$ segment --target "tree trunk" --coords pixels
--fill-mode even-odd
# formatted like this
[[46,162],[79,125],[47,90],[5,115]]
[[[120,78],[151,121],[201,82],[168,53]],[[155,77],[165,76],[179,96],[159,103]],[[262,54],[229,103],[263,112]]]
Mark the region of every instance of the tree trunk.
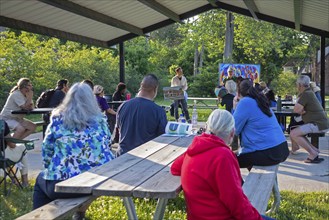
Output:
[[234,18],[232,13],[231,12],[227,12],[226,28],[225,39],[225,45],[223,59],[224,62],[231,62],[232,60],[233,43],[234,33]]
[[200,50],[199,57],[199,64],[198,73],[202,73],[201,72],[203,65],[203,61],[204,47],[204,43],[202,43],[201,52]]
[[198,43],[196,43],[195,47],[194,62],[194,74],[192,75],[196,76],[198,72],[198,60],[199,54],[198,47]]

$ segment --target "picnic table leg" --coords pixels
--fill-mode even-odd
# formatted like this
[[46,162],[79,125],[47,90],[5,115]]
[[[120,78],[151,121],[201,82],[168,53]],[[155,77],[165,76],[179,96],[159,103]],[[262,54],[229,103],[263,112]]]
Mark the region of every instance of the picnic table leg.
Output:
[[138,219],[135,208],[133,201],[131,197],[122,197],[124,205],[126,209],[128,217],[129,220],[136,220]]
[[272,191],[273,192],[274,200],[270,210],[269,210],[265,213],[268,213],[266,214],[275,212],[279,209],[281,197],[280,195],[280,191],[279,191],[277,178],[276,176]]
[[159,198],[157,204],[153,219],[156,220],[158,220],[163,219],[165,210],[168,200],[169,199],[163,198]]

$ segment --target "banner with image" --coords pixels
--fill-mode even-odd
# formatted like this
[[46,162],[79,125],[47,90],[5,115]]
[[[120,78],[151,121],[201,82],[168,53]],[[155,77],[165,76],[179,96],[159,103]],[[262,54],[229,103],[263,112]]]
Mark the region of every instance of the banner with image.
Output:
[[[224,63],[220,63],[219,66],[219,85],[223,85],[224,80],[227,79],[231,78],[235,79],[240,76],[243,78],[248,78],[252,79],[253,82],[257,82],[258,84],[260,77],[260,65],[258,64],[238,64]],[[229,69],[233,69],[233,74],[230,76],[228,72]]]

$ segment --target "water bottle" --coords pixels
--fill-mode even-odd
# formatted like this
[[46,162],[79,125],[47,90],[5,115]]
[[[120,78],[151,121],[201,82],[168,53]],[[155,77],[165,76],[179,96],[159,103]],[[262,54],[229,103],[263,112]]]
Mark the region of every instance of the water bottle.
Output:
[[281,111],[282,109],[282,105],[281,96],[278,96],[277,103],[277,111]]
[[293,95],[293,104],[295,104],[297,99],[296,95]]
[[186,123],[186,118],[185,120],[184,114],[180,114],[180,116],[178,120],[178,122],[185,123]]
[[198,116],[198,115],[196,107],[196,100],[194,100],[194,104],[192,114],[192,125],[193,127],[197,127],[198,121],[197,122]]

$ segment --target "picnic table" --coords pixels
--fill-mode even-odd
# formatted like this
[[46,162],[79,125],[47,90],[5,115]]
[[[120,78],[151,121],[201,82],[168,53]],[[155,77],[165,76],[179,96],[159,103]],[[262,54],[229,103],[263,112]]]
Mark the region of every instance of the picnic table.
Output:
[[282,108],[281,111],[277,111],[276,109],[273,109],[273,111],[275,115],[277,118],[278,122],[284,126],[284,130],[288,129],[287,128],[287,117],[299,116],[299,114],[294,112],[293,113],[293,109],[286,108]]
[[[33,114],[47,114],[51,113],[54,108],[35,108],[31,110],[25,110],[23,109],[19,110],[15,110],[11,111],[11,114],[24,114],[28,115]],[[43,137],[45,137],[45,133],[47,126],[49,122],[43,120],[41,121],[33,122],[38,126],[43,126]]]
[[175,159],[186,151],[188,145],[192,142],[194,135],[184,136],[185,137],[160,136],[99,167],[94,168],[86,172],[62,182],[56,184],[55,192],[81,193],[96,196],[113,196],[122,197],[124,203],[127,211],[128,219],[138,219],[136,213],[132,197],[145,198],[154,198],[159,200],[154,215],[154,219],[162,219],[168,199],[175,198],[181,190],[180,177],[171,175],[170,170],[170,166]]
[[[213,98],[197,97],[188,97],[188,100],[192,100],[197,103],[196,104],[200,103],[202,105],[198,105],[197,108],[204,108],[217,109],[219,104],[219,102],[217,98]],[[210,105],[209,102],[207,104],[207,101],[211,101],[215,101],[213,105]]]
[[23,110],[16,110],[10,112],[13,114],[28,114],[26,115],[33,114],[46,114],[51,112],[54,108],[35,108],[31,110],[27,110],[21,109]]
[[[81,209],[85,210],[93,200],[100,196],[110,196],[121,197],[126,209],[128,219],[138,219],[132,197],[143,198],[152,198],[158,200],[153,219],[158,220],[163,218],[168,199],[176,198],[182,189],[179,176],[173,176],[170,172],[170,167],[174,160],[186,151],[193,139],[195,135],[188,135],[183,137],[162,135],[140,146],[101,166],[92,169],[79,175],[59,183],[55,187],[56,192],[78,193],[87,195],[83,197],[59,199],[55,200],[18,218],[19,219],[62,219],[72,213]],[[243,189],[251,202],[260,213],[264,214],[271,191],[275,181],[278,165],[267,167],[257,167],[251,170],[252,175],[247,176]],[[276,194],[272,209],[278,208],[279,202],[279,196],[278,189],[276,189]]]

